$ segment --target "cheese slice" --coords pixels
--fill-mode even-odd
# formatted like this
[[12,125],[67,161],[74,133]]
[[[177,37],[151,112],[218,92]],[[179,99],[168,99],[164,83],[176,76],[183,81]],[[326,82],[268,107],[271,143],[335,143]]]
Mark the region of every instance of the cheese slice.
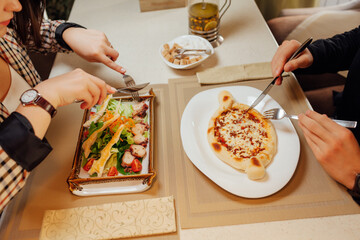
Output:
[[113,98],[112,97],[111,93],[109,96],[108,94],[104,101],[99,110],[100,111],[98,111],[90,117],[91,118],[82,125],[85,127],[89,127],[92,122],[96,122],[95,123],[98,121],[105,111],[111,98]]
[[113,145],[117,143],[124,128],[125,128],[125,124],[121,124],[118,129],[115,133],[112,138],[109,142],[103,149],[101,152],[101,155],[99,159],[94,161],[93,165],[92,166],[88,172],[91,175],[95,173],[96,172],[100,178],[101,174],[102,175],[104,168],[105,165],[111,154],[110,151]]
[[102,127],[95,131],[89,136],[87,140],[83,142],[82,147],[84,151],[85,158],[87,158],[89,155],[91,151],[90,149],[92,145],[93,145],[97,138],[97,135],[107,128],[108,126],[120,117],[120,116],[121,115],[117,114],[110,119],[105,122],[104,123]]
[[92,145],[93,145],[97,138],[98,134],[104,130],[112,123],[120,117],[119,110],[120,106],[120,102],[118,102],[118,104],[116,108],[114,116],[108,120],[104,122],[103,126],[99,129],[95,131],[89,136],[87,140],[83,142],[82,147],[84,151],[85,158],[87,158],[89,155],[91,151],[90,149]]

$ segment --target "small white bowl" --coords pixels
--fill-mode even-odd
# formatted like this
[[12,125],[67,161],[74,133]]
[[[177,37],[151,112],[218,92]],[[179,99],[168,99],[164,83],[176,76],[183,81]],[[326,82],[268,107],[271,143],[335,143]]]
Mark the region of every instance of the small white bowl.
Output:
[[162,60],[170,67],[176,69],[189,69],[193,68],[197,66],[208,58],[214,53],[214,49],[210,43],[209,41],[204,38],[198,36],[192,35],[184,35],[176,38],[166,43],[170,46],[170,49],[173,45],[175,43],[179,44],[181,46],[186,49],[210,49],[210,54],[202,53],[204,52],[199,52],[199,55],[203,56],[202,57],[202,59],[191,64],[184,65],[180,65],[174,64],[166,60],[162,54],[162,52],[164,48],[165,43],[160,47],[159,52]]

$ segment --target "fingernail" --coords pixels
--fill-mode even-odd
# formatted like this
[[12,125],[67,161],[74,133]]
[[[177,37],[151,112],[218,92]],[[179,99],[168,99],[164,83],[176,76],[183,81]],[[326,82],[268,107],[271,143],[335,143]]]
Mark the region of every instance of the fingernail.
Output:
[[81,110],[82,109],[85,109],[87,104],[84,102],[80,105]]
[[126,71],[124,68],[122,68],[119,70],[123,73],[127,72]]
[[112,92],[116,92],[116,88],[112,87],[110,88]]

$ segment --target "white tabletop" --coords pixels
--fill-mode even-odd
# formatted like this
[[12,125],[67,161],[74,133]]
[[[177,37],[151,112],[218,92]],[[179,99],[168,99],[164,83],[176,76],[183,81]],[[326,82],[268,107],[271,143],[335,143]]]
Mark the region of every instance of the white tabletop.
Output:
[[[127,69],[127,73],[133,76],[136,82],[167,83],[168,79],[194,75],[198,71],[211,67],[270,61],[277,48],[276,43],[255,3],[251,0],[233,0],[231,6],[222,19],[220,31],[225,40],[223,44],[215,49],[215,54],[200,66],[190,70],[175,70],[170,68],[162,62],[159,53],[159,49],[162,44],[179,36],[188,34],[187,12],[186,8],[181,8],[140,13],[139,1],[133,0],[108,0],[104,1],[92,0],[76,0],[73,7],[69,21],[75,22],[90,28],[97,29],[105,32],[111,43],[120,53],[117,63]],[[181,238],[186,240],[209,239],[280,239],[360,239],[360,215],[345,215],[341,216],[263,223],[237,225],[197,229],[179,229]],[[76,68],[80,68],[107,81],[115,86],[123,85],[120,74],[100,64],[89,63],[74,54],[58,54],[51,72],[50,78]]]
[[[103,31],[107,36],[113,47],[119,51],[120,55],[116,62],[124,67],[137,83],[147,82],[156,83],[167,83],[168,79],[194,75],[197,71],[201,71],[210,67],[234,65],[255,62],[261,62],[270,61],[276,50],[277,45],[254,2],[250,0],[232,1],[232,5],[222,18],[220,26],[220,34],[225,38],[224,43],[215,49],[215,53],[201,65],[191,70],[175,70],[169,67],[161,60],[159,50],[163,44],[179,36],[188,34],[187,8],[183,8],[146,12],[141,13],[138,0],[108,0],[100,3],[96,0],[76,0],[71,13],[69,21],[75,22],[91,28]],[[121,79],[120,74],[100,64],[89,63],[74,54],[58,54],[50,76],[55,76],[78,67],[103,79],[112,82]]]

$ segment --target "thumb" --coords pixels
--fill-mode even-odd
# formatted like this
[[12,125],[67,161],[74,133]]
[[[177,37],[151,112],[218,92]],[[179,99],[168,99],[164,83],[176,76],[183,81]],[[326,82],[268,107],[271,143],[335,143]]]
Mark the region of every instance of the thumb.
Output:
[[285,64],[284,69],[285,72],[291,72],[297,69],[298,67],[296,63],[296,60],[293,60]]
[[[313,60],[312,55],[307,53],[302,53],[296,58],[286,63],[284,67],[284,71],[289,72],[293,71],[300,68],[306,68],[311,65],[311,64]],[[308,50],[307,50],[308,52],[310,51]]]

